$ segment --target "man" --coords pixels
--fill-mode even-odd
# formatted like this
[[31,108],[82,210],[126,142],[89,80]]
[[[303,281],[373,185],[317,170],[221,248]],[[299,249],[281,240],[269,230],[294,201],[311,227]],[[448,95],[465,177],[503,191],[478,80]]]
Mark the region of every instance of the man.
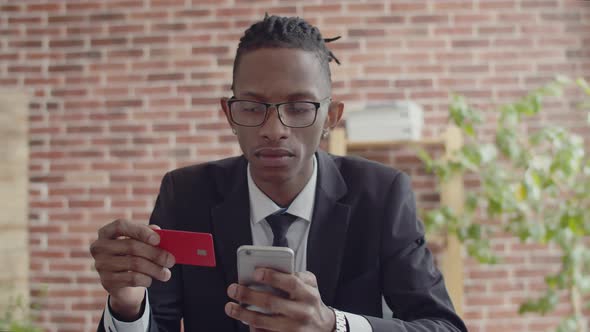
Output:
[[[179,331],[181,318],[186,331],[243,331],[249,329],[255,331],[466,331],[464,324],[454,312],[439,271],[434,267],[431,255],[425,244],[423,227],[416,217],[415,203],[408,176],[394,169],[358,158],[332,156],[318,149],[320,141],[340,121],[344,104],[331,99],[330,60],[335,59],[318,30],[300,18],[268,16],[250,27],[241,39],[235,58],[232,89],[235,97],[221,99],[222,108],[243,152],[242,156],[179,169],[166,174],[148,227],[119,219],[101,228],[91,250],[102,284],[110,296],[98,331]],[[266,269],[257,269],[259,282],[285,291],[286,298],[236,285],[236,249],[243,244],[270,245],[281,235],[296,254],[295,266],[299,273],[292,275]],[[218,267],[212,268],[174,264],[174,257],[154,246],[160,241],[153,228],[161,228],[213,233]],[[393,311],[394,319],[382,319],[382,295]],[[248,310],[235,302],[258,306],[275,314],[268,315]],[[286,233],[276,235],[276,222],[286,224]]]

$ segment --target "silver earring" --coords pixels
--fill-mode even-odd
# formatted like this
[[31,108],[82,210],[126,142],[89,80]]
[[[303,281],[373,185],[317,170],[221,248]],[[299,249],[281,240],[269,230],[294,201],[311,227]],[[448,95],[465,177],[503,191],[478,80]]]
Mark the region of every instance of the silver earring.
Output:
[[232,128],[232,133],[235,135],[237,135],[237,132],[235,128]]
[[322,135],[322,139],[323,137],[324,139],[328,137],[329,133],[329,130],[327,129],[323,129]]

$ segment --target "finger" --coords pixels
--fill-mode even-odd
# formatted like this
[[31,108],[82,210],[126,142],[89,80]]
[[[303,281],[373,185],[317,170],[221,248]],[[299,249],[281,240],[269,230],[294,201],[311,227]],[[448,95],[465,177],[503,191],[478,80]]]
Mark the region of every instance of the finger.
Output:
[[290,317],[294,317],[298,318],[305,314],[301,304],[284,298],[268,292],[254,290],[246,286],[235,284],[231,284],[227,290],[227,295],[231,298],[242,304],[251,305],[262,308],[271,313],[284,315]]
[[100,276],[101,282],[109,293],[114,289],[126,287],[149,287],[152,282],[152,278],[144,274],[137,272],[111,272],[107,273],[101,273]]
[[291,299],[309,300],[313,300],[313,295],[308,289],[309,286],[304,283],[302,279],[293,274],[285,273],[266,268],[257,268],[254,277],[255,281],[265,284],[283,291],[287,293]]
[[306,284],[312,287],[317,288],[318,288],[317,278],[316,278],[314,274],[308,271],[303,271],[305,272],[296,272],[295,275],[299,278]]
[[226,304],[225,309],[226,314],[234,319],[239,320],[250,326],[251,328],[262,329],[269,331],[285,331],[288,327],[288,321],[285,317],[278,315],[268,315],[252,311],[242,307],[235,303],[230,302]]
[[167,268],[159,266],[144,258],[136,256],[99,256],[95,261],[95,268],[99,273],[110,272],[137,272],[159,280],[164,282],[169,280],[171,276],[171,271]]
[[271,330],[264,329],[260,328],[260,329],[258,328],[250,327],[250,332],[271,332]]
[[96,240],[91,246],[90,251],[93,257],[95,257],[102,255],[125,255],[136,256],[145,258],[162,267],[166,267],[170,268],[176,263],[173,255],[165,250],[155,247],[130,238],[129,239],[109,240]]
[[150,227],[150,228],[160,230],[161,228],[161,227],[155,224],[151,224],[147,226]]
[[152,229],[146,225],[136,223],[126,220],[118,219],[100,228],[98,234],[99,239],[114,239],[120,236],[125,236],[153,245],[157,245],[160,239],[158,234]]

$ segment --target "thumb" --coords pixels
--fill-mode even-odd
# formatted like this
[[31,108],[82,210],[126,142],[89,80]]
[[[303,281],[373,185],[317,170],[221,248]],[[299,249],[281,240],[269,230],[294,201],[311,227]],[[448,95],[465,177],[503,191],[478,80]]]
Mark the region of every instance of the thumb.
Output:
[[160,230],[162,228],[155,224],[151,224],[147,226],[153,229],[156,229]]

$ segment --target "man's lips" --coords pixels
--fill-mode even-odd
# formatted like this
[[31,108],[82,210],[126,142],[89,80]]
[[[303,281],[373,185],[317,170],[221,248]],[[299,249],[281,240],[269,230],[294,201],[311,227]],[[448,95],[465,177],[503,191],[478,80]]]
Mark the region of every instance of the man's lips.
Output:
[[255,150],[254,154],[258,161],[259,165],[265,168],[271,168],[276,169],[289,167],[291,160],[296,155],[287,149],[281,148],[261,148],[256,150]]
[[262,148],[255,150],[255,156],[265,158],[276,158],[289,157],[293,157],[294,153],[286,149],[282,148]]

